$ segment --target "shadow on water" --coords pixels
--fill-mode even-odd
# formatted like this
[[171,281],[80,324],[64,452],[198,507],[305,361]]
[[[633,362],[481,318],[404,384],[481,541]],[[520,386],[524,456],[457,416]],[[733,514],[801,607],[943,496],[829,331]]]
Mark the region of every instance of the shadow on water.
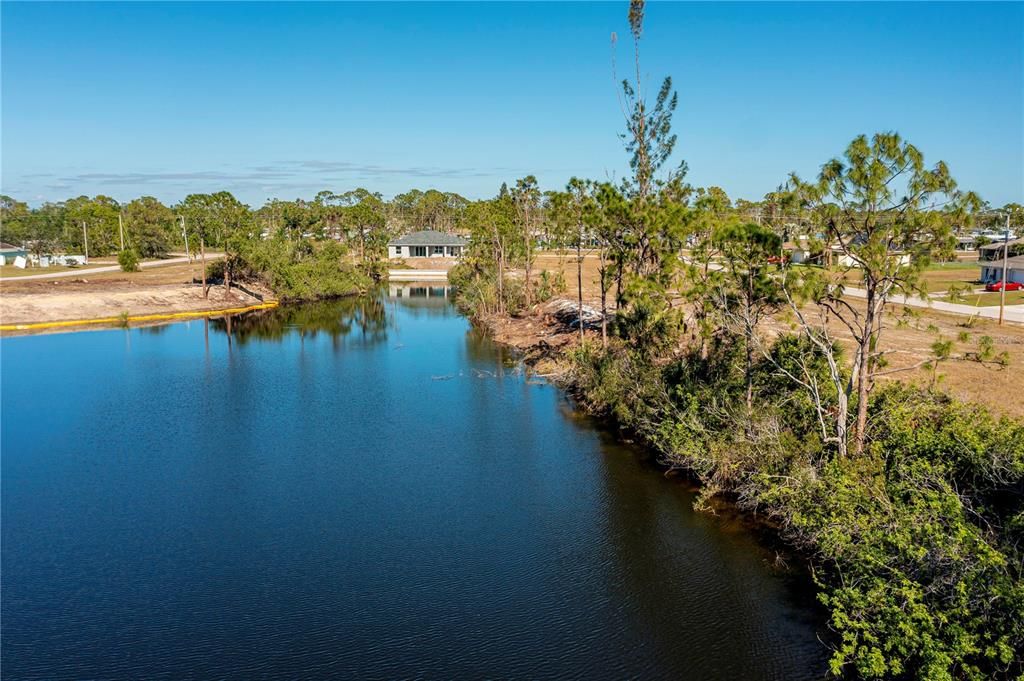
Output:
[[[824,669],[826,612],[817,601],[816,589],[800,558],[789,553],[767,526],[724,501],[710,513],[694,510],[698,486],[684,476],[670,475],[647,448],[623,442],[621,434],[602,421],[579,411],[567,396],[561,401],[561,416],[581,433],[596,434],[602,458],[603,534],[616,562],[616,585],[629,601],[627,608],[642,624],[636,645],[675,650],[683,639],[689,648],[702,651],[701,660],[692,659],[690,669],[696,678],[804,678],[816,668]],[[749,667],[753,656],[761,667],[755,675]],[[666,570],[678,572],[667,578]]]

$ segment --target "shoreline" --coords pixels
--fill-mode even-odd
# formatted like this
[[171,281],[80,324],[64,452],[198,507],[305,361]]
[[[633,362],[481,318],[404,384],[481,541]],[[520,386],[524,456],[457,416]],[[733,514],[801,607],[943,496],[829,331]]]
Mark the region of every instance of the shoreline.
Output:
[[24,323],[0,324],[0,332],[27,332],[57,329],[78,330],[71,327],[107,325],[125,325],[129,323],[168,322],[206,317],[212,317],[244,313],[253,311],[271,309],[278,307],[280,303],[275,300],[241,307],[224,308],[205,310],[190,310],[162,313],[135,315],[122,314],[122,316],[97,318]]
[[77,331],[132,324],[150,325],[188,319],[238,313],[252,309],[266,309],[280,302],[270,292],[247,285],[234,286],[228,291],[221,284],[210,285],[205,296],[199,283],[186,279],[188,264],[149,269],[145,272],[128,274],[118,272],[87,278],[22,281],[0,280],[0,336],[24,335],[57,331]]
[[[578,329],[570,329],[554,315],[566,299],[555,298],[545,303],[538,304],[531,313],[519,317],[498,313],[476,316],[460,309],[474,327],[478,328],[497,344],[521,353],[521,360],[538,377],[550,381],[570,403],[573,409],[592,422],[595,427],[605,431],[619,443],[633,450],[633,454],[665,478],[671,480],[696,497],[707,487],[695,470],[671,463],[655,446],[608,415],[596,412],[587,406],[586,397],[573,379],[565,351],[578,345],[580,335]],[[813,600],[816,610],[823,607],[817,597],[821,590],[814,582],[812,556],[785,537],[782,526],[772,516],[744,506],[731,490],[719,490],[714,495],[700,500],[694,509],[697,513],[715,518],[723,523],[751,534],[766,549],[776,555],[772,569],[805,578],[814,596]],[[601,343],[600,334],[591,330],[586,335],[589,342]],[[827,610],[821,610],[823,621],[827,620]]]

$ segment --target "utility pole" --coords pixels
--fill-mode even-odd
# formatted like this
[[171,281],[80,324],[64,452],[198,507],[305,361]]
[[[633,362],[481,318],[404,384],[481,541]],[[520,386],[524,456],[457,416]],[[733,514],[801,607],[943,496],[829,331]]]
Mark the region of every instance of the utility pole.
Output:
[[1008,249],[1010,221],[1010,214],[1007,210],[1006,217],[1006,222],[1004,236],[1003,260],[1000,293],[1000,304],[998,324],[1003,325],[1004,318],[1005,298],[1007,283],[1007,263],[1009,256]]
[[192,257],[189,248],[187,233],[185,226],[185,221],[184,216],[179,216],[181,227],[181,232],[185,243],[186,255],[190,263],[192,262]]
[[122,215],[119,211],[118,219],[119,223],[120,243],[120,248],[122,252],[125,248],[124,239],[124,231],[123,224]]
[[190,266],[190,274],[191,282],[195,282],[194,269],[194,263],[195,261],[189,247],[187,232],[185,225],[185,219],[183,215],[179,217],[181,224],[181,229],[185,245],[186,253]]
[[84,255],[86,263],[88,263],[88,245],[87,228],[86,223],[84,220],[82,223],[83,234],[84,250]]

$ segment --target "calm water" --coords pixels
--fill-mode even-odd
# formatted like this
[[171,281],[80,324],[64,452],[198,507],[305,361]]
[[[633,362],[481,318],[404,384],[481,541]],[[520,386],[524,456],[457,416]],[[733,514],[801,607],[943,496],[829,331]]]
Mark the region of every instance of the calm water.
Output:
[[821,679],[826,652],[815,634],[821,623],[803,580],[769,568],[771,557],[747,532],[691,511],[693,497],[575,413],[556,388],[525,379],[495,346],[472,331],[442,297],[408,297],[444,291],[420,288],[397,299],[347,301],[285,309],[233,320],[230,333],[222,321],[5,339],[0,344],[2,371],[2,668],[3,678],[413,677],[779,679]]

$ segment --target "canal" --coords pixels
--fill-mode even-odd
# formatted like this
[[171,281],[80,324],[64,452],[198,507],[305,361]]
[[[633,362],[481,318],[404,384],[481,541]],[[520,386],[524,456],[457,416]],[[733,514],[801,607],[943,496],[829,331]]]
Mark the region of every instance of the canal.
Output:
[[824,625],[805,576],[778,568],[773,553],[738,523],[693,512],[693,495],[576,411],[557,388],[526,376],[514,359],[470,327],[437,285],[404,286],[384,295],[282,308],[233,318],[150,327],[2,339],[2,659],[4,678],[556,678],[817,679],[823,676],[827,651],[819,641]]

